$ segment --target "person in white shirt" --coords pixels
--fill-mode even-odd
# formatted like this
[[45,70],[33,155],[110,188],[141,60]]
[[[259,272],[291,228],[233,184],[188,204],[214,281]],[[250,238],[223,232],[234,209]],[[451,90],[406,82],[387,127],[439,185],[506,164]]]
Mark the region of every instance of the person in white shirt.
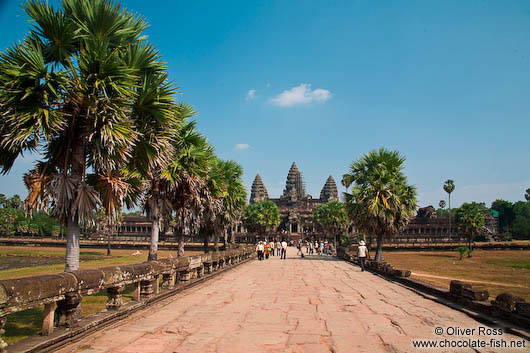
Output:
[[256,249],[258,256],[258,260],[263,260],[264,250],[264,246],[262,242],[260,241],[257,246]]
[[288,244],[287,243],[284,239],[281,244],[281,259],[286,259],[286,253]]
[[361,271],[365,271],[365,267],[364,267],[367,256],[369,256],[369,252],[367,246],[366,248],[365,243],[362,239],[359,243],[358,250],[358,256],[359,262],[361,269]]
[[275,243],[276,253],[277,251],[277,256],[280,256],[281,254],[281,250],[282,246],[280,241],[279,240]]

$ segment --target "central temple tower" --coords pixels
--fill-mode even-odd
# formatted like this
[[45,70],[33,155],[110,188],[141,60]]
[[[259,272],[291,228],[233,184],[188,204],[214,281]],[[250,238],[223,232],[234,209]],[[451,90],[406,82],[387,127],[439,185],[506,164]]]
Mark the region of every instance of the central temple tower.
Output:
[[261,177],[257,174],[251,189],[250,203],[256,203],[265,200],[269,200],[275,203],[278,207],[281,218],[281,222],[277,230],[282,237],[288,235],[289,238],[296,239],[303,237],[309,238],[316,235],[316,227],[313,218],[313,210],[318,206],[329,201],[338,200],[338,192],[336,184],[332,176],[328,177],[320,193],[320,198],[314,199],[306,193],[306,190],[302,175],[295,162],[293,162],[287,176],[285,188],[282,194],[279,198],[270,198]]

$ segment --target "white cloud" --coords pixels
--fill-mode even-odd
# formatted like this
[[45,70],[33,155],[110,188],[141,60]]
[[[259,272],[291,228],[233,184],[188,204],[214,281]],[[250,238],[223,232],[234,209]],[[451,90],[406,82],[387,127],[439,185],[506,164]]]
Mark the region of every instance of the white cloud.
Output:
[[256,90],[254,89],[250,89],[247,93],[245,99],[248,100],[252,100],[256,98]]
[[306,104],[314,101],[315,102],[323,103],[324,102],[331,98],[331,92],[327,90],[318,88],[311,91],[311,84],[300,84],[300,85],[284,91],[271,99],[271,103],[278,106],[288,107],[300,104]]
[[250,145],[245,143],[239,143],[241,144],[236,144],[234,148],[237,150],[244,150],[250,148]]

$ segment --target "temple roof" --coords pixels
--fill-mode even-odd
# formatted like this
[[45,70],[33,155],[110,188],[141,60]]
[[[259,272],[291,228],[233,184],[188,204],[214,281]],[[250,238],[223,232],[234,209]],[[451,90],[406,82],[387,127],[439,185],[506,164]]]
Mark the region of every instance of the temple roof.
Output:
[[338,201],[338,190],[335,182],[332,176],[330,175],[326,181],[321,191],[320,195],[320,199],[324,202],[334,201]]
[[259,174],[257,174],[255,178],[251,187],[251,190],[250,203],[254,203],[266,200],[269,198],[267,190]]

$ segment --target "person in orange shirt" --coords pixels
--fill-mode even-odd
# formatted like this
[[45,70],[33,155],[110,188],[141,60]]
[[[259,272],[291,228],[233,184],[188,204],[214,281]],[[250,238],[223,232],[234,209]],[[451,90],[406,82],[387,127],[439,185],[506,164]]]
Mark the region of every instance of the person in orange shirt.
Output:
[[265,246],[265,259],[268,259],[269,258],[270,250],[270,243],[267,243]]

